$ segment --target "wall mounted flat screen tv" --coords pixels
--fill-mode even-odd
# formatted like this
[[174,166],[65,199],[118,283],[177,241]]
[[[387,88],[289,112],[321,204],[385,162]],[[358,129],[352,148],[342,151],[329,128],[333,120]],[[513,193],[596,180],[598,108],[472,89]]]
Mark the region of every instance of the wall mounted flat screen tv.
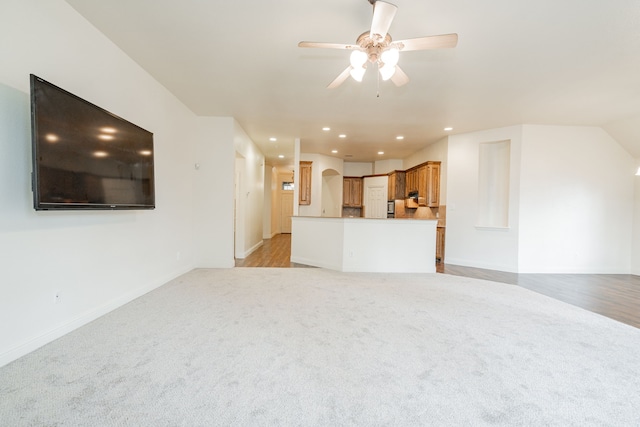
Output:
[[155,209],[153,134],[99,107],[36,76],[31,74],[31,107],[34,205],[35,210],[132,209]]

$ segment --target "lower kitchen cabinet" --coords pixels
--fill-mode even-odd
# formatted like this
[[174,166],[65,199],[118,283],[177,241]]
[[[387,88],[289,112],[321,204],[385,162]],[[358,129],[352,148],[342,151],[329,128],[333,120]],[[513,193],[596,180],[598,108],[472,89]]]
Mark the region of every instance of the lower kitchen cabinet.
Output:
[[444,261],[445,244],[445,227],[439,225],[436,230],[436,263],[440,263]]

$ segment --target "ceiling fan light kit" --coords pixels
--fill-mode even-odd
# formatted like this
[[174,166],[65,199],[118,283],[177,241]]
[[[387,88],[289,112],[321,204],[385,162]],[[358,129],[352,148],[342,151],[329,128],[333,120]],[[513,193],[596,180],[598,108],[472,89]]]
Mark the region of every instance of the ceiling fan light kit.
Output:
[[409,82],[409,78],[398,65],[400,51],[420,50],[444,48],[454,48],[457,44],[457,34],[449,34],[423,37],[392,42],[392,39],[388,32],[397,10],[397,6],[381,0],[373,1],[369,0],[373,5],[373,17],[370,31],[363,32],[357,39],[355,45],[318,42],[300,42],[297,46],[308,48],[323,48],[352,50],[350,57],[350,65],[327,86],[331,89],[337,87],[341,84],[350,76],[356,81],[361,82],[365,73],[367,61],[378,66],[381,78],[385,81],[390,79],[397,86],[401,86]]

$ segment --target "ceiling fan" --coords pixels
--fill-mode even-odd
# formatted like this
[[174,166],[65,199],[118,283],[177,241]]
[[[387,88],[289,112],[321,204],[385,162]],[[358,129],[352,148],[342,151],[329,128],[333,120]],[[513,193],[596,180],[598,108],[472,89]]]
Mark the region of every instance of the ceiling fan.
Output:
[[456,33],[422,37],[403,40],[393,42],[388,32],[397,10],[397,6],[381,0],[368,0],[373,6],[373,17],[370,31],[363,32],[357,39],[355,44],[344,44],[301,41],[298,47],[311,48],[346,49],[352,51],[350,58],[350,65],[328,85],[329,89],[337,87],[341,84],[350,76],[360,83],[366,71],[367,62],[378,65],[380,76],[383,80],[390,80],[397,86],[402,86],[410,80],[403,70],[397,65],[400,51],[424,50],[428,49],[451,48],[456,46],[458,38]]

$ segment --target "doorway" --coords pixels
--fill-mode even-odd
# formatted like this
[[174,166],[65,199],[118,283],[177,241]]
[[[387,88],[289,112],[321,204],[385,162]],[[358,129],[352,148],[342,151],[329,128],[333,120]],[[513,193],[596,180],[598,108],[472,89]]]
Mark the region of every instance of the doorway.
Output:
[[282,191],[280,202],[280,229],[281,233],[286,234],[291,234],[291,218],[293,214],[293,191]]

